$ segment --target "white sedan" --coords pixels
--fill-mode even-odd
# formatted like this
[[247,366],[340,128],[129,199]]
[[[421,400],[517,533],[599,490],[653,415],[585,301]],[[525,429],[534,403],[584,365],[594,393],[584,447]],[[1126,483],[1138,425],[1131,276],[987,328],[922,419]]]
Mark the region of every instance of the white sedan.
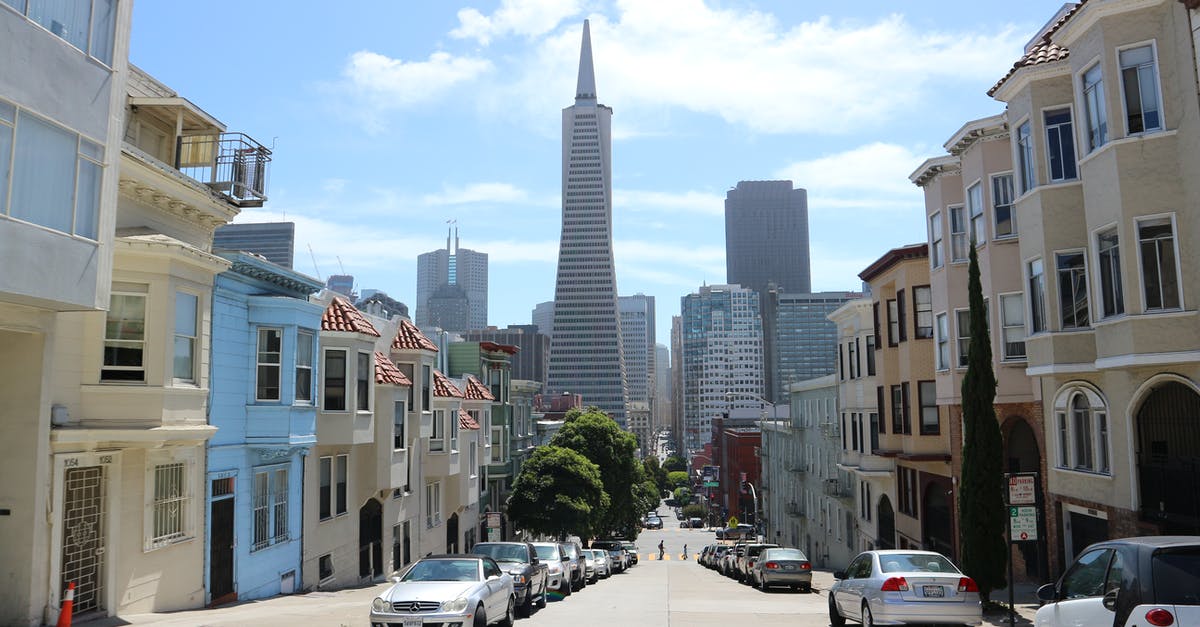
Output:
[[843,627],[848,619],[859,621],[866,627],[878,625],[931,624],[982,625],[982,608],[977,584],[958,570],[947,558],[937,552],[910,550],[880,550],[861,553],[842,571],[835,572],[836,583],[828,590],[830,623],[835,627]]
[[484,627],[493,623],[506,627],[511,627],[515,618],[515,597],[512,579],[489,557],[477,555],[443,555],[421,558],[400,576],[393,579],[394,584],[371,603],[370,620],[372,625],[401,625],[405,627],[417,627],[430,623],[439,625],[455,623],[473,627]]

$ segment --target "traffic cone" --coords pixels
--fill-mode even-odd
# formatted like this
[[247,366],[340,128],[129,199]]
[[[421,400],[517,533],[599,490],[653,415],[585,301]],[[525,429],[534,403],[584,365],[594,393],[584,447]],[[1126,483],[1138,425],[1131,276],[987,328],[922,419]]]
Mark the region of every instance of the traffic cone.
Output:
[[67,591],[61,607],[60,614],[55,627],[70,627],[72,618],[74,593],[75,589],[75,582],[69,582]]

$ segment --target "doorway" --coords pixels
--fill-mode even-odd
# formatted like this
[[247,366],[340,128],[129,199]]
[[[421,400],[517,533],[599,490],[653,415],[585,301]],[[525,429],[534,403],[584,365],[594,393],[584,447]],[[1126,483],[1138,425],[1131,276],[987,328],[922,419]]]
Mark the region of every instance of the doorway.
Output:
[[895,514],[889,498],[884,494],[880,499],[877,507],[878,527],[878,531],[875,548],[880,549],[891,549],[895,548]]
[[104,610],[105,583],[104,578],[106,547],[106,489],[105,465],[66,469],[64,477],[64,500],[61,583],[60,598],[64,598],[70,582],[75,582],[73,610],[75,616],[90,612],[100,612]]
[[1141,514],[1143,519],[1156,522],[1160,534],[1177,535],[1200,535],[1200,395],[1186,385],[1177,381],[1169,381],[1157,387],[1148,395],[1136,414],[1137,436],[1137,457]]
[[382,576],[384,568],[383,559],[382,524],[382,504],[374,498],[370,498],[360,509],[359,516],[360,527],[359,534],[360,579],[373,579]]
[[459,533],[459,518],[457,513],[450,516],[447,522],[446,529],[446,552],[450,554],[458,553],[459,549],[458,537]]
[[[234,520],[235,502],[232,489],[234,478],[214,479],[211,483],[214,499],[210,505],[210,513],[211,529],[210,533],[209,578],[210,605],[218,605],[237,601],[234,580]],[[228,483],[229,491],[224,489]],[[229,495],[218,498],[222,494]]]
[[926,550],[935,551],[955,560],[951,494],[951,488],[948,480],[938,477],[926,486],[922,506],[922,543]]

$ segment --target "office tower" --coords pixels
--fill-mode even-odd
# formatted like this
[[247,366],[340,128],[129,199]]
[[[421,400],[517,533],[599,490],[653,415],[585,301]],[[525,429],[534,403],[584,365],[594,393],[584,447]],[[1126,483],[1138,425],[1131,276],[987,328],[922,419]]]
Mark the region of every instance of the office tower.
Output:
[[271,223],[249,223],[229,224],[217,227],[214,233],[213,248],[247,252],[259,255],[276,264],[289,269],[293,268],[294,254],[295,222],[273,222]]
[[627,395],[618,310],[612,240],[611,108],[597,103],[589,24],[585,19],[583,31],[575,104],[563,110],[562,182],[562,228],[556,282],[554,318],[548,388],[554,393],[582,394],[585,405],[595,405],[624,426]]
[[539,382],[544,390],[547,381],[546,376],[550,350],[550,339],[541,333],[536,325],[510,325],[504,329],[491,328],[468,331],[462,335],[465,341],[481,342],[485,341],[503,345],[516,346],[518,351],[512,358],[512,378],[522,380]]
[[326,288],[343,295],[351,299],[356,299],[356,295],[354,291],[354,279],[353,275],[343,275],[333,275],[329,276],[326,282]]
[[768,400],[777,404],[788,403],[787,385],[833,373],[836,368],[837,326],[826,317],[847,301],[861,297],[862,293],[848,292],[823,292],[807,294],[786,293],[772,286],[762,297],[762,308],[765,362],[764,377]]
[[405,303],[395,300],[382,291],[375,289],[361,289],[360,299],[355,303],[355,307],[362,312],[377,316],[384,319],[390,319],[397,314],[408,319],[409,315],[409,308]]
[[653,420],[656,429],[669,426],[671,411],[671,390],[670,355],[668,347],[663,344],[655,344],[655,375],[654,379],[655,385],[652,402],[654,415]]
[[538,332],[544,335],[548,338],[552,337],[553,333],[554,301],[546,301],[536,305],[532,312],[532,324],[538,327]]
[[639,294],[632,296],[622,296],[618,298],[628,394],[628,401],[638,401],[646,403],[649,411],[653,412],[653,406],[651,402],[653,396],[655,371],[654,363],[655,355],[655,297]]
[[683,444],[684,424],[683,411],[683,345],[682,316],[672,316],[671,321],[670,339],[671,377],[671,439],[674,450],[680,455],[685,455],[685,450]]
[[487,327],[488,270],[488,254],[460,247],[457,226],[448,233],[446,248],[419,255],[417,267],[416,324],[419,328],[438,327],[449,331],[460,332],[470,329],[482,329]]
[[764,389],[763,370],[763,333],[760,315],[759,294],[754,290],[734,285],[702,286],[698,291],[682,298],[682,341],[684,448],[688,455],[710,442],[712,421],[735,408],[761,408]]
[[763,294],[771,283],[789,293],[811,292],[807,196],[805,189],[793,189],[791,181],[740,181],[735,188],[728,191],[725,206],[727,283],[740,285]]

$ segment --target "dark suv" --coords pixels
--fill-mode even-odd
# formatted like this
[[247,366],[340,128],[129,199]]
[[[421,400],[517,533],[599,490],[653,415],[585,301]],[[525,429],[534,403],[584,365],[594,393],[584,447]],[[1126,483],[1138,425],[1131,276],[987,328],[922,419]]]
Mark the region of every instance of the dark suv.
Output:
[[623,549],[622,542],[618,540],[595,540],[591,542],[591,548],[596,549],[601,549],[607,551],[612,561],[613,572],[623,572],[628,566],[626,555]]
[[569,558],[570,570],[570,586],[572,590],[579,590],[587,585],[586,564],[585,558],[582,553],[582,548],[578,542],[568,541],[559,543]]
[[524,542],[486,542],[473,545],[471,553],[489,556],[512,578],[519,611],[526,616],[531,615],[535,600],[538,608],[546,607],[549,580],[548,565],[538,559],[534,545]]

